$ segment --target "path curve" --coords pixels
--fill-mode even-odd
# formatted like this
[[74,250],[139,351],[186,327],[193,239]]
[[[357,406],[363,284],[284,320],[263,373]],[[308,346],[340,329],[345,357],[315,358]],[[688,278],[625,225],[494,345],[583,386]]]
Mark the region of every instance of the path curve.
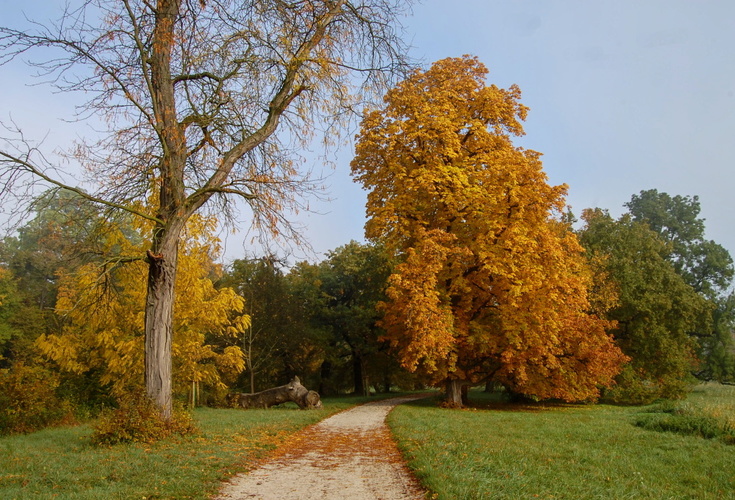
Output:
[[334,415],[298,433],[276,452],[268,461],[249,473],[237,475],[224,485],[217,500],[323,500],[338,499],[361,500],[417,500],[425,497],[425,493],[405,465],[385,422],[388,413],[398,404],[422,398],[427,395],[412,395],[368,403]]

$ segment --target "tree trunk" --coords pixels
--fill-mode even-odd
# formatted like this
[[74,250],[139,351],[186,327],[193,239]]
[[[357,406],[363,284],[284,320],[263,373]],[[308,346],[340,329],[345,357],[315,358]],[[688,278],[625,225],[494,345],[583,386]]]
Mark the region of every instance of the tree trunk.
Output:
[[324,360],[321,365],[320,372],[319,393],[325,395],[329,395],[332,393],[331,386],[332,364],[329,360]]
[[352,357],[353,363],[354,393],[358,395],[367,395],[366,392],[365,381],[363,375],[363,363],[361,359],[354,351]]
[[177,241],[173,240],[168,249],[160,253],[148,252],[149,270],[147,296],[145,314],[145,384],[147,396],[159,407],[163,416],[166,420],[171,417],[172,399],[172,363],[171,356],[175,281],[177,264]]
[[447,379],[445,383],[445,400],[448,406],[459,408],[463,407],[462,393],[462,389],[463,383],[461,380],[451,379]]
[[247,409],[254,408],[267,408],[287,402],[291,401],[296,403],[302,409],[322,408],[322,404],[318,393],[307,389],[301,384],[298,377],[294,377],[292,381],[286,385],[273,388],[252,394],[232,394],[228,395],[227,399],[229,406],[239,407]]

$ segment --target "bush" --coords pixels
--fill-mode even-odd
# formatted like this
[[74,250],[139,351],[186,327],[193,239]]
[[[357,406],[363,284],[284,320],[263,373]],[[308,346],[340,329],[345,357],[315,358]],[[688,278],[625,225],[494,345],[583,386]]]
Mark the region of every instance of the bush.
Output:
[[709,439],[718,438],[728,444],[735,444],[735,430],[728,419],[721,418],[706,409],[686,403],[676,403],[669,401],[665,401],[646,409],[646,414],[639,415],[634,422],[635,425],[648,430],[663,432],[672,432],[681,434],[698,436]]
[[69,402],[61,400],[55,392],[59,384],[58,375],[41,366],[27,366],[22,363],[16,363],[9,369],[0,370],[0,422],[0,434],[21,433],[30,432],[54,425],[75,423],[73,408]]
[[636,371],[631,365],[626,365],[616,379],[616,384],[604,392],[603,400],[614,404],[635,405],[646,405],[662,398],[673,399],[682,399],[692,390],[693,380],[681,379],[671,376],[653,379],[648,377],[640,371]]
[[159,410],[152,401],[144,395],[129,395],[119,399],[117,408],[104,411],[95,425],[92,439],[95,444],[102,445],[111,445],[128,442],[152,443],[176,435],[185,435],[194,433],[196,430],[192,420],[190,414],[179,408],[175,408],[170,419],[164,419]]

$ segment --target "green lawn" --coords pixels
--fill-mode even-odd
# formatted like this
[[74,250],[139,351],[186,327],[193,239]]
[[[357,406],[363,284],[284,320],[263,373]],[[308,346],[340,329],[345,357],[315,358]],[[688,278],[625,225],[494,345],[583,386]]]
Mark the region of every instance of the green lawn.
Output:
[[210,498],[217,490],[221,481],[242,470],[279,444],[291,433],[341,410],[362,402],[368,398],[327,399],[322,410],[301,411],[294,406],[264,410],[198,409],[193,416],[200,431],[196,436],[164,441],[153,445],[133,444],[118,445],[109,448],[92,446],[90,439],[92,429],[88,426],[48,429],[27,435],[0,437],[0,499],[124,499],[183,498],[202,499]]
[[[495,403],[482,393],[470,393],[482,409],[454,410],[438,408],[435,400],[424,400],[397,407],[390,415],[389,422],[412,468],[438,499],[677,499],[735,499],[735,446],[725,444],[722,440],[646,430],[633,424],[649,409],[601,405],[579,406],[515,406]],[[684,405],[695,405],[715,414],[718,409],[735,408],[735,387],[708,386],[698,388]]]
[[[574,406],[513,406],[496,403],[481,393],[471,393],[481,408],[465,410],[440,409],[433,398],[401,405],[390,414],[389,421],[413,468],[438,499],[524,499],[528,498],[581,499],[735,499],[735,447],[717,439],[648,430],[635,425],[642,417],[658,418],[656,407]],[[0,499],[95,499],[210,498],[225,479],[249,466],[296,430],[367,399],[363,398],[326,399],[324,410],[300,411],[294,408],[263,410],[198,409],[194,416],[200,431],[196,436],[166,441],[152,445],[120,445],[107,448],[90,445],[90,426],[50,429],[23,436],[0,437]],[[735,387],[709,386],[696,390],[686,402],[675,404],[686,409],[685,416],[692,413],[692,407],[727,422],[735,408]],[[678,413],[665,413],[667,419]]]

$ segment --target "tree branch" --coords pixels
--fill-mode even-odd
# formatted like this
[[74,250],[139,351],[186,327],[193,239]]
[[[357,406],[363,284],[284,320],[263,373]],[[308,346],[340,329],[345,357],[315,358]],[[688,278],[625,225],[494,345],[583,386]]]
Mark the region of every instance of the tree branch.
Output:
[[158,223],[164,223],[159,218],[152,216],[134,208],[99,198],[90,194],[79,188],[68,185],[47,175],[40,169],[28,161],[22,159],[0,150],[0,157],[5,158],[4,161],[15,165],[20,168],[29,172],[33,175],[59,188],[72,192],[89,201],[98,204],[112,208],[121,210],[151,221]]

